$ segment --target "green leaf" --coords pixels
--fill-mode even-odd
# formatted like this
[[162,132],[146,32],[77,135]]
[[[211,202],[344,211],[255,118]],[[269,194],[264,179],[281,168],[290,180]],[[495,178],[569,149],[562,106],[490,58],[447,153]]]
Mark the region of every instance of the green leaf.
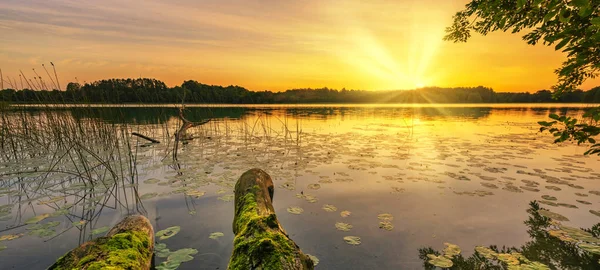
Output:
[[556,114],[550,114],[549,117],[556,120],[559,120],[559,116]]
[[572,0],[571,3],[574,6],[579,8],[588,7],[590,6],[589,0]]
[[568,38],[564,38],[562,41],[555,46],[555,50],[559,50],[569,43],[570,39]]
[[160,240],[164,240],[174,236],[175,235],[181,230],[180,226],[173,226],[168,228],[167,228],[156,233],[156,238],[157,236]]
[[591,143],[595,143],[596,141],[592,138],[588,138],[588,142]]
[[591,8],[587,7],[583,7],[579,10],[578,15],[583,18],[587,17],[592,14],[593,10]]
[[590,21],[594,26],[599,27],[600,27],[600,17],[594,17],[596,18],[592,18]]
[[517,7],[520,9],[524,8],[525,5],[527,1],[525,0],[518,0],[517,3]]

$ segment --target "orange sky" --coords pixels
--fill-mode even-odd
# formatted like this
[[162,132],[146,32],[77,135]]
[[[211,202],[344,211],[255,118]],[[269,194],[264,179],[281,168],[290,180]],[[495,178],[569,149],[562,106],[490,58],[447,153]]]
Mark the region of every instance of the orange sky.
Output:
[[[321,87],[376,90],[385,89],[411,89],[424,84],[444,87],[485,85],[499,91],[534,91],[550,87],[557,79],[553,72],[565,58],[551,47],[526,45],[518,34],[496,33],[484,37],[476,35],[467,43],[456,44],[442,41],[445,27],[451,24],[453,14],[464,6],[467,0],[427,0],[403,1],[381,0],[359,1],[310,0],[298,1],[254,0],[175,0],[169,1],[147,0],[2,0],[0,4],[0,66],[5,76],[18,80],[19,68],[28,76],[33,77],[32,67],[45,78],[41,64],[52,61],[56,64],[63,89],[68,81],[92,81],[105,78],[152,77],[165,81],[170,87],[190,78],[207,84],[238,85],[254,90],[283,90],[291,88]],[[581,87],[586,90],[600,84],[600,78],[588,81]]]

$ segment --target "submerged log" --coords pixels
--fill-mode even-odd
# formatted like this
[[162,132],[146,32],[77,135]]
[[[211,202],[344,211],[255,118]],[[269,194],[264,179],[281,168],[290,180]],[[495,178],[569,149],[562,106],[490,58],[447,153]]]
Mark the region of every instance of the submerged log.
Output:
[[150,269],[154,245],[154,231],[152,226],[148,219],[140,215],[135,215],[127,217],[111,229],[105,237],[101,237],[89,242],[87,242],[69,252],[57,260],[49,269],[91,269]]
[[303,253],[293,240],[291,240],[278,221],[272,203],[274,188],[272,180],[267,173],[259,169],[251,169],[243,174],[236,183],[235,190],[235,212],[233,224],[234,240],[234,249],[230,260],[228,269],[281,269],[285,270],[314,269],[314,263],[308,256]]

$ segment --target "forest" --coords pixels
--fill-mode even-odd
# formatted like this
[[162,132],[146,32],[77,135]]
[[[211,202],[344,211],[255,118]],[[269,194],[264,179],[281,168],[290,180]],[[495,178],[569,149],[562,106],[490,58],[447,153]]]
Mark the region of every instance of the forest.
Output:
[[490,88],[481,86],[473,87],[460,87],[452,88],[428,87],[412,90],[395,90],[375,91],[320,88],[316,89],[292,89],[280,92],[266,91],[252,91],[240,86],[229,86],[209,85],[191,80],[183,82],[181,86],[169,87],[163,82],[152,78],[140,78],[136,79],[108,79],[82,84],[72,82],[68,84],[65,91],[53,90],[8,89],[0,90],[0,102],[9,103],[117,103],[178,103],[183,101],[187,103],[259,104],[326,103],[600,103],[600,85],[587,91],[578,90],[565,94],[554,100],[551,90],[540,90],[533,93],[527,92],[496,92]]

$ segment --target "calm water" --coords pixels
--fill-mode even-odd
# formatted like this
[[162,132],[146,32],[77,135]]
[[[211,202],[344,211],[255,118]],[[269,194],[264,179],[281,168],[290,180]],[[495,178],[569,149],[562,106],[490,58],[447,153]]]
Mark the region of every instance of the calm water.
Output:
[[[525,224],[530,200],[542,200],[543,195],[553,196],[562,206],[540,205],[569,218],[564,224],[575,227],[590,228],[600,220],[588,210],[600,210],[600,184],[600,157],[582,155],[586,148],[568,143],[555,145],[550,134],[539,134],[536,121],[546,120],[549,112],[580,115],[583,108],[565,107],[571,105],[527,105],[373,106],[316,106],[190,107],[185,116],[194,122],[211,117],[211,123],[187,131],[196,139],[179,146],[177,160],[173,160],[173,135],[180,125],[174,107],[96,108],[58,108],[52,112],[62,119],[75,119],[127,129],[161,140],[160,144],[149,145],[133,136],[130,147],[136,160],[119,159],[128,174],[93,173],[81,178],[69,173],[82,168],[71,160],[92,159],[94,155],[115,156],[117,152],[98,145],[84,145],[89,151],[66,162],[53,162],[69,151],[54,152],[34,147],[25,147],[16,159],[5,153],[0,160],[0,235],[16,235],[17,239],[0,241],[1,269],[44,269],[66,252],[85,241],[103,234],[101,228],[115,224],[128,213],[142,213],[152,221],[156,231],[179,225],[182,231],[163,242],[171,249],[192,248],[199,250],[192,261],[183,263],[179,269],[225,269],[232,249],[233,185],[242,172],[254,167],[262,168],[272,176],[275,184],[274,206],[282,225],[303,251],[320,259],[317,269],[422,269],[424,261],[419,258],[419,249],[427,247],[442,251],[445,242],[460,245],[463,255],[470,256],[476,246],[520,246],[531,240]],[[15,119],[26,115],[37,122],[47,118],[46,111],[31,109],[7,112],[5,117]],[[393,228],[380,228],[379,214],[391,214]],[[361,237],[361,245],[349,245],[344,240],[345,235]],[[353,225],[349,231],[336,230],[336,221]],[[208,238],[212,232],[223,232],[225,236],[215,239]],[[303,212],[297,215],[287,211],[292,207],[302,208]],[[42,221],[25,223],[32,217],[43,215]],[[95,171],[107,165],[93,161]],[[336,211],[323,210],[324,205],[335,205]],[[157,265],[165,259],[156,257]],[[350,211],[344,218],[341,211]]]

